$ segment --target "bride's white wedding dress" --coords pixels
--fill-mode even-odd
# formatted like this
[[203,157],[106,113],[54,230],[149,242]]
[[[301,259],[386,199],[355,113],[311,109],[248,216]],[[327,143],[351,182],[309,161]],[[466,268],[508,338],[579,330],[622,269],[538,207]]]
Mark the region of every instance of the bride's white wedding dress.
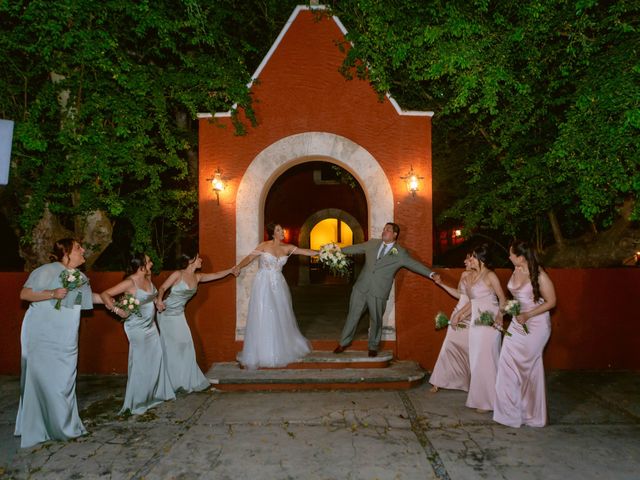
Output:
[[254,280],[249,305],[243,350],[239,355],[238,359],[245,368],[252,369],[260,367],[282,367],[303,357],[311,351],[310,343],[300,332],[293,311],[290,291],[281,270],[290,256],[277,257],[267,252],[260,252],[259,269]]

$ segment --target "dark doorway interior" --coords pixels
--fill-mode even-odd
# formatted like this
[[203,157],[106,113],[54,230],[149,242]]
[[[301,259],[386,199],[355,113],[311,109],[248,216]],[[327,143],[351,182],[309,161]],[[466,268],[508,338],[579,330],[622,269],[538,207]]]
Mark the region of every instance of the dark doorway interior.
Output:
[[[267,196],[264,216],[265,224],[278,223],[286,230],[286,241],[301,246],[310,239],[300,239],[302,228],[309,218],[323,210],[332,209],[345,211],[355,219],[365,232],[367,231],[367,204],[364,192],[360,186],[346,171],[336,172],[331,163],[322,161],[310,161],[293,167],[283,173],[274,183]],[[314,340],[338,340],[346,317],[353,280],[353,275],[348,278],[337,278],[324,271],[308,266],[301,257],[292,256],[283,270],[291,291],[294,310],[302,333],[308,338]],[[356,338],[367,338],[368,318],[363,317]],[[300,265],[309,270],[307,276],[300,273]]]
[[[304,336],[311,340],[339,339],[347,314],[351,290],[353,283],[347,280],[343,281],[327,274],[325,280],[307,285],[290,285],[294,310],[300,329]],[[356,333],[356,339],[366,339],[368,335],[368,316],[366,313],[361,320]]]

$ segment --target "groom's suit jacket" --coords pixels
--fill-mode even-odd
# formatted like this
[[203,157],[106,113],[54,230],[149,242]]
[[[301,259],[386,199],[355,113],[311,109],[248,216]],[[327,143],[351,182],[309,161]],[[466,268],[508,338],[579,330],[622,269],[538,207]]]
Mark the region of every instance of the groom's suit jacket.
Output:
[[382,241],[381,239],[372,239],[366,242],[342,248],[342,252],[346,254],[365,254],[365,264],[357,279],[353,288],[366,295],[368,294],[383,299],[388,299],[396,272],[403,267],[427,277],[431,276],[432,270],[411,257],[407,251],[396,242],[393,247],[379,261],[377,257]]

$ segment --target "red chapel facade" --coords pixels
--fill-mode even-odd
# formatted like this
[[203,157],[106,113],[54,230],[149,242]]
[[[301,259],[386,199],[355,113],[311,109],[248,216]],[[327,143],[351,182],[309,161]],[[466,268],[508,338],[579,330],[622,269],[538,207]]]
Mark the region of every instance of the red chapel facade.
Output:
[[[229,112],[199,115],[199,230],[200,254],[218,269],[237,263],[264,240],[265,202],[270,189],[283,172],[301,163],[321,161],[340,166],[354,177],[364,192],[367,212],[363,240],[379,237],[384,224],[391,221],[401,226],[400,242],[420,261],[430,265],[432,259],[431,112],[405,111],[388,95],[381,99],[367,81],[344,78],[339,70],[346,54],[337,46],[345,43],[345,29],[338,18],[325,14],[322,7],[299,6],[295,10],[255,74],[250,87],[258,126],[248,127],[246,135],[237,135]],[[433,327],[435,285],[429,280],[407,271],[400,271],[384,319],[383,348],[392,350],[397,358],[417,360],[425,366],[434,358],[437,341]],[[255,271],[248,270],[235,279],[216,286],[208,295],[201,291],[194,301],[195,323],[202,336],[203,353],[208,363],[233,360],[241,348],[252,279]],[[414,196],[408,191],[403,177],[412,169],[423,178],[420,190]],[[221,173],[226,187],[216,195],[209,181],[217,172]],[[292,243],[308,247],[307,227],[299,226],[293,230],[301,233]],[[314,342],[314,348],[326,348],[338,339]],[[326,198],[326,208],[331,208],[331,198]]]

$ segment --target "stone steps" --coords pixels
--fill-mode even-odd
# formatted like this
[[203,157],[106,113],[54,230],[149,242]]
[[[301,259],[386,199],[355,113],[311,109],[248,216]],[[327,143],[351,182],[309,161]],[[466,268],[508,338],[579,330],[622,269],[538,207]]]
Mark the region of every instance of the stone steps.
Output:
[[[351,350],[347,350],[340,354],[335,354],[331,351],[314,350],[302,359],[279,369],[332,369],[355,368],[384,368],[388,367],[393,359],[393,353],[390,351],[380,351],[376,357],[369,357],[367,351]],[[274,370],[269,368],[263,368],[259,370]]]
[[408,389],[423,383],[427,374],[416,362],[394,360],[391,352],[384,351],[374,358],[367,357],[367,351],[347,351],[337,355],[326,351],[314,351],[302,361],[281,369],[272,368],[253,370],[242,369],[237,362],[223,362],[214,364],[206,374],[214,388],[225,391],[319,390],[343,390],[383,389],[396,390]]

